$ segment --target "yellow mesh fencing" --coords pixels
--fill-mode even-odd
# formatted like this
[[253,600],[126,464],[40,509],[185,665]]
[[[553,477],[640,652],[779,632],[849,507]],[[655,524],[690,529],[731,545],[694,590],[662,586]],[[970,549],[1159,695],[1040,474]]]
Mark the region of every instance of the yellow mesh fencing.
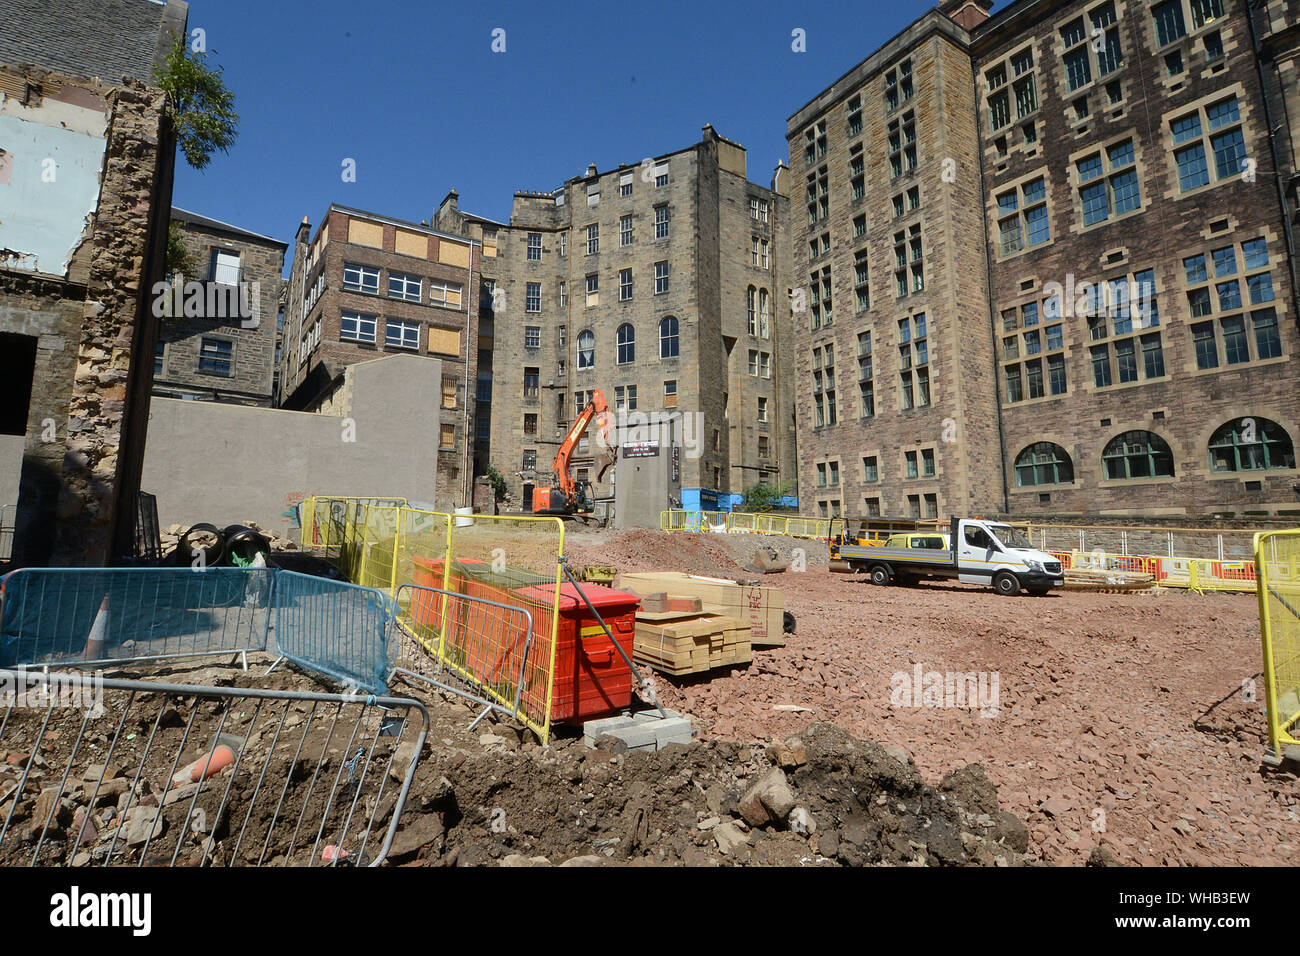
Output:
[[[514,517],[455,515],[372,503],[375,499],[320,497],[304,500],[302,545],[323,554],[349,581],[382,590],[397,602],[398,622],[435,661],[476,686],[483,697],[509,707],[517,702],[516,716],[546,744],[552,725],[564,537],[563,520],[553,517]],[[472,626],[466,623],[468,601],[454,602],[419,588],[435,588],[530,611],[533,633],[521,636],[517,627],[497,626],[479,605]],[[504,662],[521,660],[519,684],[503,680]]]
[[749,533],[807,538],[825,538],[829,535],[830,519],[773,514],[672,509],[660,513],[660,530],[666,532],[700,532]]
[[1270,747],[1277,758],[1282,758],[1285,748],[1300,746],[1293,730],[1300,715],[1300,529],[1257,533],[1253,538],[1254,566],[1257,583],[1265,684],[1265,699]]

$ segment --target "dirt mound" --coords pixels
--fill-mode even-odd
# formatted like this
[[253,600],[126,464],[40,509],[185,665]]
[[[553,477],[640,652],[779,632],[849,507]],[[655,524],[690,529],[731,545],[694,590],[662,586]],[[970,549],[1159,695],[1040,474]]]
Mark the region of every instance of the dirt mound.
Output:
[[[760,547],[774,548],[782,558],[794,565],[801,561],[808,566],[826,565],[829,553],[823,543],[779,536],[736,534],[684,533],[665,534],[656,530],[634,529],[621,532],[595,532],[584,530],[569,533],[566,544],[571,563],[578,567],[586,564],[611,565],[626,571],[656,571],[671,570],[703,575],[752,579],[757,575],[744,569]],[[764,583],[776,583],[777,575],[764,576]]]
[[1027,836],[1023,823],[997,807],[996,790],[977,766],[961,768],[936,787],[925,784],[914,763],[830,724],[815,724],[799,737],[765,749],[728,742],[672,745],[656,753],[588,750],[578,741],[561,741],[549,748],[517,744],[511,736],[483,735],[487,748],[473,751],[434,745],[418,768],[410,802],[388,859],[395,864],[448,866],[569,864],[819,865],[1013,865],[1022,863]]

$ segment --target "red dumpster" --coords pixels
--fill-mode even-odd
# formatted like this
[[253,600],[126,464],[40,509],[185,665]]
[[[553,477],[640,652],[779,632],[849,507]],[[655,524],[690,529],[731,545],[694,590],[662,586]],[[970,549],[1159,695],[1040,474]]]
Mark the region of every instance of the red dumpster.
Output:
[[[436,630],[440,627],[443,596],[413,589],[410,600],[410,613],[413,621],[418,628]],[[444,585],[444,563],[442,559],[433,560],[416,555],[411,557],[413,562],[412,585],[442,589]],[[461,592],[465,590],[464,577],[453,569],[450,579],[446,586],[447,590]],[[471,559],[462,563],[481,563]]]
[[[630,706],[633,678],[624,657],[620,655],[572,583],[561,585],[551,716],[552,723],[574,723],[620,711]],[[582,590],[616,638],[629,659],[632,655],[636,613],[641,600],[639,596],[596,584],[584,584]],[[525,600],[549,607],[554,605],[554,584],[517,589],[514,593]],[[549,638],[549,616],[534,610],[534,647],[545,649]]]

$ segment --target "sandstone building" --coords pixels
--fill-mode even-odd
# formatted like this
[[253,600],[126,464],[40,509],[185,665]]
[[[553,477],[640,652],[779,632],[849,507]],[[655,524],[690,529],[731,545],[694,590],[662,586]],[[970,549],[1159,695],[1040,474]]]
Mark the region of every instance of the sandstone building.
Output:
[[[173,206],[170,220],[181,223],[184,244],[197,269],[197,275],[180,277],[189,288],[189,298],[198,299],[194,293],[203,292],[204,315],[186,316],[187,294],[183,286],[179,297],[164,303],[170,313],[161,323],[155,352],[152,395],[159,397],[217,401],[269,407],[272,403],[274,372],[277,362],[277,323],[286,243]],[[175,286],[175,277],[169,277],[169,285]]]
[[[478,418],[490,440],[490,460],[505,476],[515,501],[529,505],[533,485],[550,483],[549,464],[567,427],[599,388],[626,425],[638,415],[671,420],[680,447],[678,500],[660,502],[656,507],[724,508],[748,485],[793,481],[795,460],[788,327],[789,247],[785,167],[778,167],[768,187],[748,181],[745,149],[706,125],[698,144],[602,172],[594,165],[553,192],[516,192],[508,225],[463,212],[453,190],[435,214],[435,227],[483,240],[484,309],[491,308],[491,338],[481,344],[491,355],[491,371],[480,368],[480,400],[490,395],[490,419]],[[596,478],[589,453],[575,462],[578,476]]]
[[1058,2],[1018,0],[989,17],[986,1],[950,0],[911,24],[789,119],[792,176],[806,205],[793,241],[804,310],[795,314],[801,500],[824,513],[936,516],[956,512],[1163,514],[1300,512],[1294,442],[1300,438],[1300,345],[1294,303],[1295,164],[1289,118],[1296,108],[1294,4],[1248,5],[1230,0]]

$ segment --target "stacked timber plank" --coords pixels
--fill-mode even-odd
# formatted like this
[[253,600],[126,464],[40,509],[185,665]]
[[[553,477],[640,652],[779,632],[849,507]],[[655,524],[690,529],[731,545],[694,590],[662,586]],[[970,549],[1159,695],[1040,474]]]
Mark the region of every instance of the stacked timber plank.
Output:
[[752,659],[749,625],[740,619],[706,610],[698,598],[662,592],[643,598],[642,606],[663,609],[637,611],[633,660],[663,673],[677,676],[703,672],[717,668],[749,663]]
[[700,598],[702,611],[735,618],[749,626],[751,647],[763,648],[784,646],[784,596],[779,588],[741,584],[732,580],[692,575],[680,572],[623,572],[614,583],[617,588],[646,597],[665,593],[671,596]]

